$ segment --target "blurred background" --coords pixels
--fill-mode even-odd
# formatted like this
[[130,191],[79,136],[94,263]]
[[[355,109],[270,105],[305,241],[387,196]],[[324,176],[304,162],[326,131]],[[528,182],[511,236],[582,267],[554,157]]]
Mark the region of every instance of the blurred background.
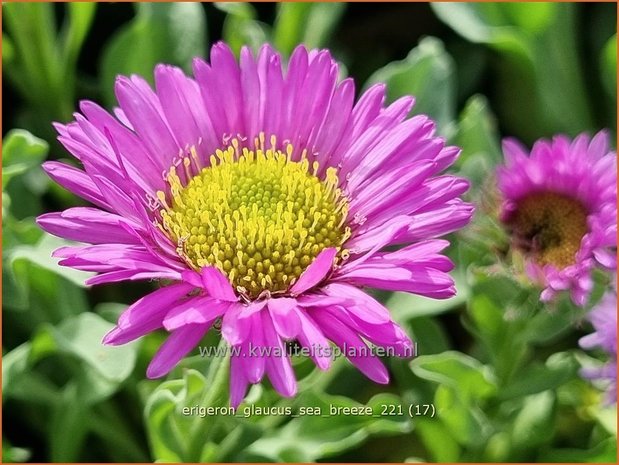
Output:
[[[577,376],[581,364],[604,362],[603,354],[586,354],[578,349],[577,339],[591,330],[581,311],[562,300],[552,309],[539,308],[535,292],[501,262],[509,242],[495,220],[496,204],[492,180],[495,165],[501,161],[500,139],[512,135],[529,144],[541,137],[616,129],[616,3],[495,3],[361,3],[280,4],[266,3],[114,3],[4,3],[2,9],[3,325],[3,461],[69,462],[232,461],[353,461],[357,462],[416,461],[529,461],[616,462],[616,406],[602,406],[600,390]],[[299,42],[311,47],[328,47],[342,66],[342,74],[354,77],[359,92],[374,82],[387,82],[390,100],[409,93],[416,96],[415,112],[433,116],[441,135],[464,150],[454,170],[473,181],[469,199],[479,204],[476,222],[453,240],[449,253],[456,262],[457,297],[442,302],[396,293],[377,295],[419,344],[420,357],[416,361],[388,360],[394,381],[386,388],[366,380],[343,359],[328,373],[315,373],[307,360],[294,360],[302,392],[294,401],[279,399],[268,386],[254,387],[248,399],[261,406],[432,404],[443,414],[376,418],[253,417],[248,419],[181,416],[181,406],[201,405],[202,394],[210,387],[211,361],[190,357],[163,382],[145,380],[145,367],[165,335],[157,333],[124,347],[101,347],[100,340],[126,306],[153,288],[150,282],[83,287],[87,274],[58,267],[49,253],[66,242],[39,231],[33,220],[37,215],[84,203],[49,180],[39,167],[44,160],[76,161],[56,142],[52,121],[69,122],[80,98],[94,100],[111,110],[116,105],[112,85],[117,74],[139,73],[152,82],[152,68],[159,62],[175,63],[189,72],[192,56],[208,56],[209,45],[223,39],[237,52],[244,43],[255,49],[269,41],[286,57]],[[610,277],[599,275],[593,302],[607,289]],[[219,336],[211,333],[207,343],[215,344]]]

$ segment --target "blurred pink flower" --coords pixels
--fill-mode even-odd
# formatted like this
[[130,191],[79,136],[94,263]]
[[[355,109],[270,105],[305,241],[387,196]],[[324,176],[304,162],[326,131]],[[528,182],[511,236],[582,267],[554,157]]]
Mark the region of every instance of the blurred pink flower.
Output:
[[581,306],[585,304],[592,287],[592,270],[597,266],[612,270],[616,268],[617,194],[616,153],[610,150],[607,132],[601,132],[591,139],[583,133],[572,141],[564,136],[555,136],[552,141],[540,140],[535,143],[530,153],[519,143],[510,139],[504,141],[505,166],[498,169],[498,186],[503,198],[501,220],[510,228],[514,245],[524,253],[527,259],[527,272],[532,279],[545,287],[541,295],[543,301],[552,300],[558,291],[569,290],[574,303]]
[[609,361],[603,365],[598,367],[584,367],[581,372],[584,377],[595,380],[603,380],[609,382],[606,398],[606,402],[609,404],[617,402],[617,295],[615,290],[607,292],[597,306],[592,309],[588,316],[595,330],[592,334],[582,337],[579,342],[581,347],[587,349],[593,349],[598,348],[606,352],[609,357]]

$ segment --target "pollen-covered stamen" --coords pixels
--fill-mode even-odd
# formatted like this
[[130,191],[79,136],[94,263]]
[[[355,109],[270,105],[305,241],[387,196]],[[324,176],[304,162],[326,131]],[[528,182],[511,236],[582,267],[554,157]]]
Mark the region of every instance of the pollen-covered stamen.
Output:
[[255,149],[241,148],[237,139],[232,139],[231,145],[211,156],[209,167],[204,168],[184,186],[174,166],[166,178],[170,186],[170,194],[157,193],[162,204],[160,226],[178,245],[178,250],[190,266],[197,270],[206,265],[214,265],[227,275],[234,288],[248,298],[256,298],[266,291],[272,293],[286,291],[324,248],[335,247],[339,249],[351,233],[345,224],[348,208],[347,201],[338,187],[338,178],[335,168],[328,168],[323,179],[317,178],[318,164],[310,164],[304,155],[300,161],[291,161],[293,146],[287,145],[284,153],[276,148],[276,141],[272,137],[271,148],[264,148],[264,137],[255,142]]
[[587,230],[587,212],[583,205],[575,199],[555,193],[538,193],[529,196],[520,201],[511,223],[517,245],[529,253],[538,264],[543,265],[551,264],[560,269],[564,268],[576,262],[576,255],[580,247],[581,241]]

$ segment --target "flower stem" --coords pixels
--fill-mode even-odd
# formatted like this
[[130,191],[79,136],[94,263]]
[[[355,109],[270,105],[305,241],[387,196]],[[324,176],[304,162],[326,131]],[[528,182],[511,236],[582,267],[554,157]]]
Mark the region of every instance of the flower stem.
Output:
[[[207,383],[208,388],[205,389],[201,399],[199,405],[205,407],[222,407],[228,403],[228,383],[230,362],[228,351],[226,357],[221,357],[213,358],[207,374]],[[196,418],[192,426],[190,434],[187,459],[191,462],[199,462],[204,445],[208,442],[219,419],[217,416],[207,417],[203,418]],[[227,344],[222,338],[219,345],[221,349]]]

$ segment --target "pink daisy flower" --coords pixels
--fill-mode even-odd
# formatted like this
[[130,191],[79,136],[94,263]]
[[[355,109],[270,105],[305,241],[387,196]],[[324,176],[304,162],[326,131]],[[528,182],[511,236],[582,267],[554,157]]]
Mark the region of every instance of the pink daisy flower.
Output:
[[527,260],[526,270],[530,277],[545,288],[540,296],[543,301],[552,300],[559,291],[569,290],[574,303],[584,306],[593,285],[591,273],[596,266],[616,270],[617,194],[616,153],[609,149],[608,133],[600,132],[591,139],[583,133],[572,141],[564,136],[555,136],[552,141],[542,140],[536,142],[530,153],[515,140],[506,139],[503,146],[507,165],[498,169],[498,186],[503,198],[501,219],[511,231],[514,246],[524,254]]
[[607,292],[597,306],[592,309],[588,316],[595,330],[592,334],[582,337],[579,342],[581,347],[585,349],[601,349],[609,355],[609,361],[605,364],[598,367],[587,367],[582,370],[582,375],[586,378],[594,380],[602,380],[608,383],[608,387],[606,395],[606,404],[617,403],[617,297],[616,290]]
[[388,371],[368,349],[368,343],[390,349],[395,355],[411,355],[412,342],[383,305],[364,292],[363,287],[409,292],[435,298],[448,298],[455,293],[450,260],[440,253],[449,243],[437,238],[465,226],[471,218],[473,208],[458,197],[469,188],[466,180],[440,173],[453,163],[460,151],[435,136],[435,124],[425,115],[408,118],[414,100],[407,96],[385,107],[385,85],[373,85],[355,104],[353,80],[338,81],[339,67],[328,52],[297,47],[285,68],[279,55],[267,44],[256,57],[245,47],[238,62],[224,43],[213,46],[209,63],[197,58],[193,64],[195,81],[173,66],[160,65],[155,68],[155,91],[140,76],[118,77],[115,89],[119,104],[114,117],[93,102],[82,102],[74,123],[56,125],[61,143],[80,161],[83,169],[56,162],[45,163],[46,172],[58,183],[96,205],[42,215],[37,223],[52,234],[92,245],[59,248],[55,253],[62,265],[100,273],[87,281],[90,285],[130,280],[161,280],[167,284],[131,305],[103,341],[107,344],[123,344],[164,327],[170,334],[147,368],[149,378],[163,377],[195,346],[216,322],[221,322],[221,334],[231,347],[231,404],[240,404],[250,383],[259,383],[266,374],[277,392],[286,397],[296,394],[296,381],[284,343],[293,339],[306,348],[320,370],[330,368],[330,341],[341,348],[352,364],[377,383],[388,383]]

